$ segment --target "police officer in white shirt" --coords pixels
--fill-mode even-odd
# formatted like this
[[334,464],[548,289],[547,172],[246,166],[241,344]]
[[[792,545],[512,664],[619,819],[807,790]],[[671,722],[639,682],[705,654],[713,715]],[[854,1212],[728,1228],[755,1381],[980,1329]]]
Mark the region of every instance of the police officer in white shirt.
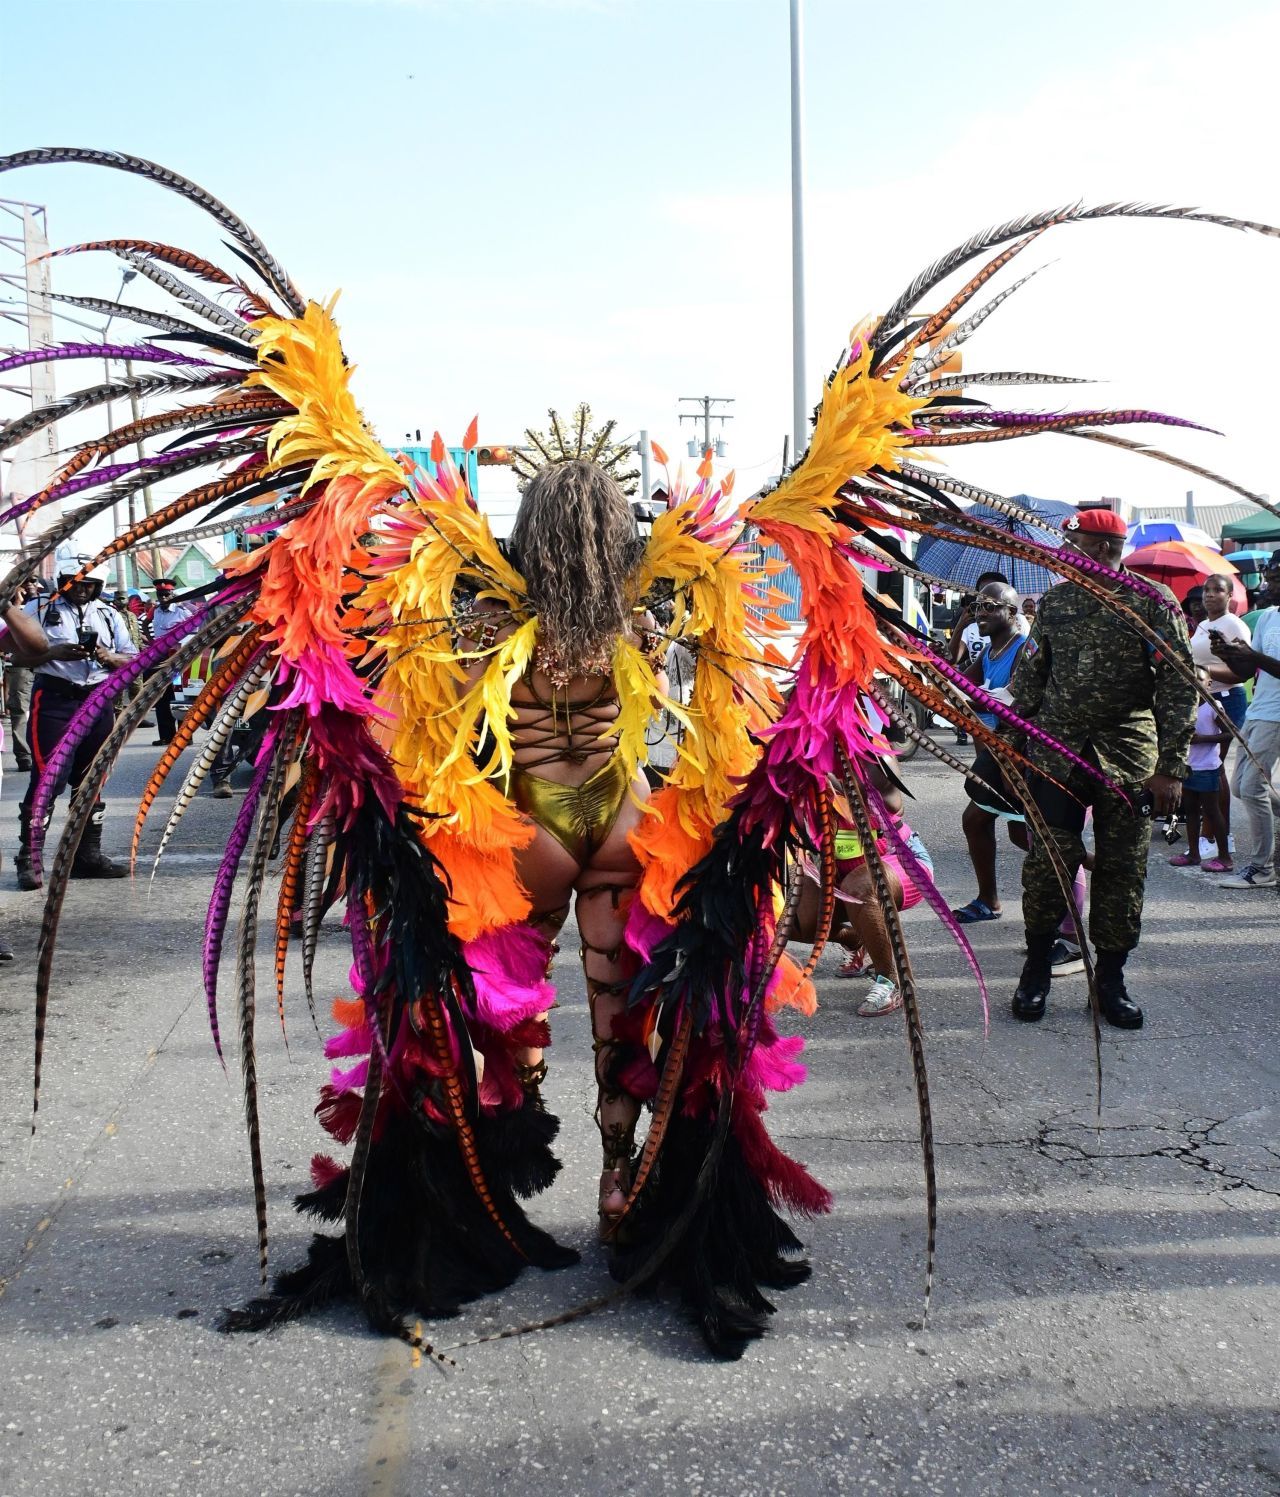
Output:
[[[19,809],[20,847],[15,863],[19,889],[32,890],[41,886],[30,861],[31,809],[48,759],[93,689],[137,651],[118,613],[99,599],[105,578],[96,574],[76,582],[64,593],[58,590],[47,604],[29,602],[25,610],[38,618],[48,642],[45,651],[26,657],[34,672],[27,730],[33,765],[27,791]],[[95,805],[71,870],[74,878],[117,878],[127,876],[127,869],[102,854],[101,838],[105,807],[100,799]],[[98,715],[62,771],[49,804],[68,782],[75,791],[114,724],[109,706]],[[59,590],[79,569],[69,567],[59,576]]]
[[[191,616],[192,610],[186,605],[174,601],[175,581],[169,578],[160,578],[155,582],[156,602],[150,623],[152,637],[157,640]],[[155,707],[158,735],[152,746],[161,746],[170,743],[177,729],[173,713],[174,687],[171,675],[167,689],[157,702]]]

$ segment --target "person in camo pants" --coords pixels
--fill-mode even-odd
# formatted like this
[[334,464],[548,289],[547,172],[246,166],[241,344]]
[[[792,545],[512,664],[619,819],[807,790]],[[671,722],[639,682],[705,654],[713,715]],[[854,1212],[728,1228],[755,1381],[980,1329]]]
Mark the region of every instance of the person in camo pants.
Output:
[[[1141,1028],[1144,1014],[1125,989],[1123,966],[1139,941],[1152,817],[1175,813],[1180,800],[1197,699],[1186,623],[1172,594],[1159,587],[1169,606],[1143,593],[1124,589],[1122,600],[1162,642],[1157,649],[1084,588],[1067,581],[1046,592],[1010,684],[1014,709],[1094,766],[1119,789],[1110,790],[1058,754],[1033,744],[1030,757],[1049,774],[1034,777],[1032,792],[1070,875],[1081,865],[1086,807],[1093,807],[1095,851],[1088,930],[1096,948],[1098,997],[1103,1018],[1118,1028]],[[1051,954],[1067,899],[1043,842],[1035,837],[1023,867],[1023,906],[1028,955],[1012,1005],[1016,1018],[1034,1021],[1044,1016],[1051,979]],[[1083,509],[1063,524],[1068,546],[1118,571],[1127,527],[1111,510]]]

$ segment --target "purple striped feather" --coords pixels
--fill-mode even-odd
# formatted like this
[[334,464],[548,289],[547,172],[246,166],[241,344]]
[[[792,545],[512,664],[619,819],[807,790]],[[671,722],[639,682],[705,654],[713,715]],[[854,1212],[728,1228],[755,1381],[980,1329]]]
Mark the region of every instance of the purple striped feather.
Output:
[[862,790],[893,850],[895,856],[962,952],[977,981],[983,1009],[984,1030],[989,1030],[990,1016],[989,994],[982,971],[971,944],[947,903],[938,890],[927,868],[916,856],[902,837],[880,793],[868,782],[863,782]]
[[207,622],[216,604],[211,601],[202,605],[179,624],[142,650],[123,666],[114,671],[90,693],[69,723],[67,731],[47,758],[32,801],[30,851],[33,871],[42,875],[42,855],[45,824],[52,810],[53,789],[95,721],[125,691],[144,674],[163,662],[179,645],[183,638]]
[[[48,503],[67,498],[85,490],[122,478],[142,468],[155,468],[180,462],[197,452],[213,452],[222,444],[208,443],[198,448],[188,448],[175,452],[102,467],[77,475],[44,494],[41,502]],[[22,514],[38,495],[31,498],[0,515],[0,525]]]
[[250,836],[255,815],[276,753],[279,747],[280,725],[278,720],[267,731],[250,787],[240,807],[217,873],[206,917],[202,962],[203,983],[212,1037],[219,1060],[225,1069],[217,1011],[217,983],[222,946],[235,879]]
[[66,343],[45,348],[26,350],[0,361],[0,373],[41,363],[76,359],[119,360],[216,368],[221,367],[212,361],[148,344],[126,345],[99,343]]
[[963,411],[931,411],[922,413],[921,419],[931,426],[988,426],[1047,425],[1065,418],[1088,424],[1126,424],[1149,423],[1210,432],[1220,435],[1216,430],[1183,418],[1145,409],[1105,409],[1061,412],[1028,412],[977,410],[968,409]]

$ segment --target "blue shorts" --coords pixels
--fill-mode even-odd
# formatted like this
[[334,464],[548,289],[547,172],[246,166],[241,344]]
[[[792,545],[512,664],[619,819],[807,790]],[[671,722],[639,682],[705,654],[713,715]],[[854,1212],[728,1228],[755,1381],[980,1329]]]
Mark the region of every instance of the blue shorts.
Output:
[[1206,794],[1212,794],[1218,791],[1221,778],[1221,767],[1211,769],[1195,770],[1190,773],[1184,783],[1184,790]]
[[1224,692],[1214,694],[1216,703],[1225,713],[1237,730],[1242,728],[1248,704],[1247,694],[1243,685],[1237,685]]

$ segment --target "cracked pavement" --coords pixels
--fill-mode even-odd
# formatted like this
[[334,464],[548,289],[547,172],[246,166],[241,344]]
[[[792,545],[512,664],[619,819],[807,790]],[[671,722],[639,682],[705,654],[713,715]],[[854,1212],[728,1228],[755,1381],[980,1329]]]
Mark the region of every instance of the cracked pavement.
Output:
[[[864,985],[836,979],[834,952],[819,964],[820,1012],[798,1024],[809,1040],[810,1083],[774,1104],[776,1134],[836,1192],[832,1216],[798,1225],[815,1265],[809,1283],[780,1296],[770,1335],[734,1367],[707,1362],[695,1334],[664,1301],[626,1302],[563,1329],[458,1351],[459,1370],[445,1374],[371,1333],[344,1307],[259,1338],[222,1338],[212,1328],[218,1309],[255,1292],[256,1254],[235,1060],[225,1076],[213,1055],[196,974],[203,899],[236,804],[200,798],[154,886],[75,884],[67,900],[51,1011],[40,1130],[29,1139],[32,970],[40,902],[15,893],[6,867],[0,913],[19,960],[0,972],[0,1495],[164,1493],[582,1493],[1280,1493],[1280,1272],[1276,1244],[1280,1165],[1276,958],[1280,903],[1272,891],[1231,895],[1167,869],[1163,843],[1154,848],[1144,943],[1129,969],[1148,1024],[1139,1034],[1104,1033],[1100,1116],[1083,978],[1059,982],[1042,1025],[1015,1024],[1006,1005],[1021,960],[1016,854],[1000,848],[1005,919],[970,931],[991,988],[990,1030],[962,959],[924,908],[905,919],[925,1017],[938,1169],[938,1269],[927,1329],[922,1329],[924,1221],[918,1129],[901,1018],[862,1021],[852,1011]],[[595,1158],[585,997],[570,956],[561,957],[548,1100],[562,1118],[562,1179],[534,1206],[537,1219],[585,1254],[579,1269],[537,1276],[426,1331],[443,1347],[557,1312],[608,1285],[593,1240]],[[296,1261],[308,1233],[288,1205],[322,1136],[310,1114],[323,1063],[295,981],[287,1053],[267,1012],[258,1031],[273,1265]],[[908,816],[932,848],[943,892],[957,905],[971,895],[955,776],[918,760],[906,772],[920,799]],[[124,847],[127,793],[136,793],[152,756],[142,745],[125,750],[105,845]],[[350,955],[332,923],[322,934],[317,973],[326,996],[342,991]],[[17,776],[8,776],[1,841],[12,850]]]

